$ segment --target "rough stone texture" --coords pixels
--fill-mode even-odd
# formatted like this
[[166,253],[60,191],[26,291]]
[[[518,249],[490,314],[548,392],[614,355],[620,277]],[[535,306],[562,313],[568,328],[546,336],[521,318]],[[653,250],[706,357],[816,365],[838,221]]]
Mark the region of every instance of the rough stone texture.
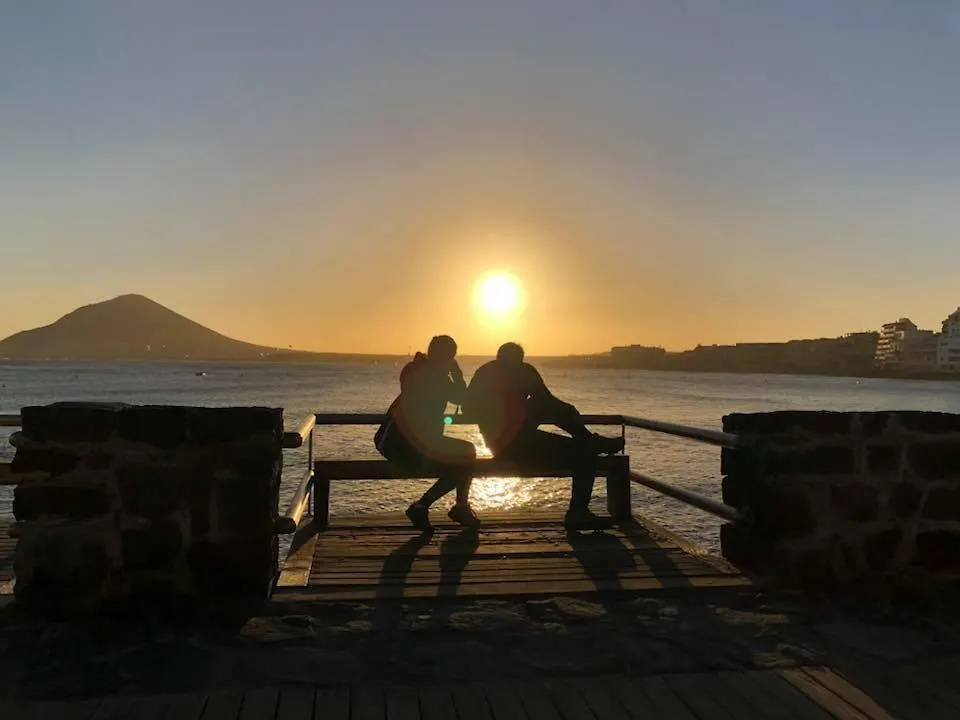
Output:
[[746,447],[722,451],[723,501],[737,507],[750,507],[755,522],[721,528],[722,553],[732,561],[779,583],[838,587],[865,579],[956,574],[960,569],[960,416],[942,413],[910,412],[786,412],[728,415],[723,428],[753,441]]
[[91,609],[106,601],[121,601],[145,595],[265,597],[278,571],[277,540],[273,530],[278,513],[278,498],[282,459],[282,410],[265,408],[203,408],[84,403],[60,403],[48,406],[23,408],[12,471],[21,477],[14,496],[14,513],[22,528],[15,561],[17,601],[59,615]]

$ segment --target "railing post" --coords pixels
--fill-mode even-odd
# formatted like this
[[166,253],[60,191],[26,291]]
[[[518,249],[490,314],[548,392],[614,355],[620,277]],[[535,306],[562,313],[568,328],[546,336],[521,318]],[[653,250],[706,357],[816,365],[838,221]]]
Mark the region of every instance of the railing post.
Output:
[[[314,431],[312,427],[308,436],[307,452],[308,456],[308,468],[313,468],[313,437]],[[315,506],[314,491],[315,490],[311,489],[307,500],[306,507],[307,513],[312,516],[314,515]]]
[[314,481],[314,524],[318,531],[324,530],[328,527],[329,521],[329,510],[330,478],[324,475],[315,474]]
[[631,485],[629,465],[629,456],[613,456],[609,459],[616,463],[608,472],[606,482],[607,506],[609,515],[616,521],[628,520],[632,518],[631,495]]

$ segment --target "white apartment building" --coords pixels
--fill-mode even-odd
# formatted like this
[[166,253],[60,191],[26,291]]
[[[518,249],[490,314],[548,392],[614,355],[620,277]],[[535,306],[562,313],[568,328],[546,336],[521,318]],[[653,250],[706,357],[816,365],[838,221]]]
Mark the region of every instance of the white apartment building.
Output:
[[877,342],[875,361],[877,365],[887,367],[896,367],[933,370],[937,364],[937,341],[935,333],[929,330],[921,330],[907,318],[902,318],[894,322],[883,325]]
[[937,366],[939,370],[954,372],[960,371],[960,307],[943,320],[941,333],[938,339],[937,354]]

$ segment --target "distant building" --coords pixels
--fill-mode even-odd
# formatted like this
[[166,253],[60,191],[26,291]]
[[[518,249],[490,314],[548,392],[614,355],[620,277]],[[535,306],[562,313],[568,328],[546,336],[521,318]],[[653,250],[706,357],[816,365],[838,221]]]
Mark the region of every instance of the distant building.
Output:
[[902,318],[896,321],[883,325],[876,345],[875,360],[876,364],[882,367],[918,369],[935,369],[937,365],[937,336],[932,330],[921,330],[907,318]]
[[639,345],[613,347],[610,352],[610,358],[613,364],[617,366],[655,368],[661,367],[668,356],[664,347],[655,347]]
[[942,331],[938,339],[937,350],[937,368],[944,371],[955,372],[960,371],[960,306],[942,322]]

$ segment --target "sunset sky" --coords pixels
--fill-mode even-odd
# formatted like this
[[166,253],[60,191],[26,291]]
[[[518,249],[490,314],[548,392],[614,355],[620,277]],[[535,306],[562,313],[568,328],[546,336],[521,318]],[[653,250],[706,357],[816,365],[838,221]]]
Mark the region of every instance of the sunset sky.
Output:
[[[52,321],[76,306],[136,292],[231,336],[261,344],[346,352],[407,352],[438,332],[452,333],[467,353],[487,353],[505,339],[519,339],[534,354],[591,352],[626,343],[660,344],[672,349],[715,343],[829,336],[869,328],[903,315],[934,328],[960,301],[960,4],[949,0],[668,1],[664,0],[355,0],[351,2],[232,0],[8,0],[0,8],[0,336]],[[507,270],[523,284],[522,311],[491,322],[471,296],[476,279],[490,270]]]

